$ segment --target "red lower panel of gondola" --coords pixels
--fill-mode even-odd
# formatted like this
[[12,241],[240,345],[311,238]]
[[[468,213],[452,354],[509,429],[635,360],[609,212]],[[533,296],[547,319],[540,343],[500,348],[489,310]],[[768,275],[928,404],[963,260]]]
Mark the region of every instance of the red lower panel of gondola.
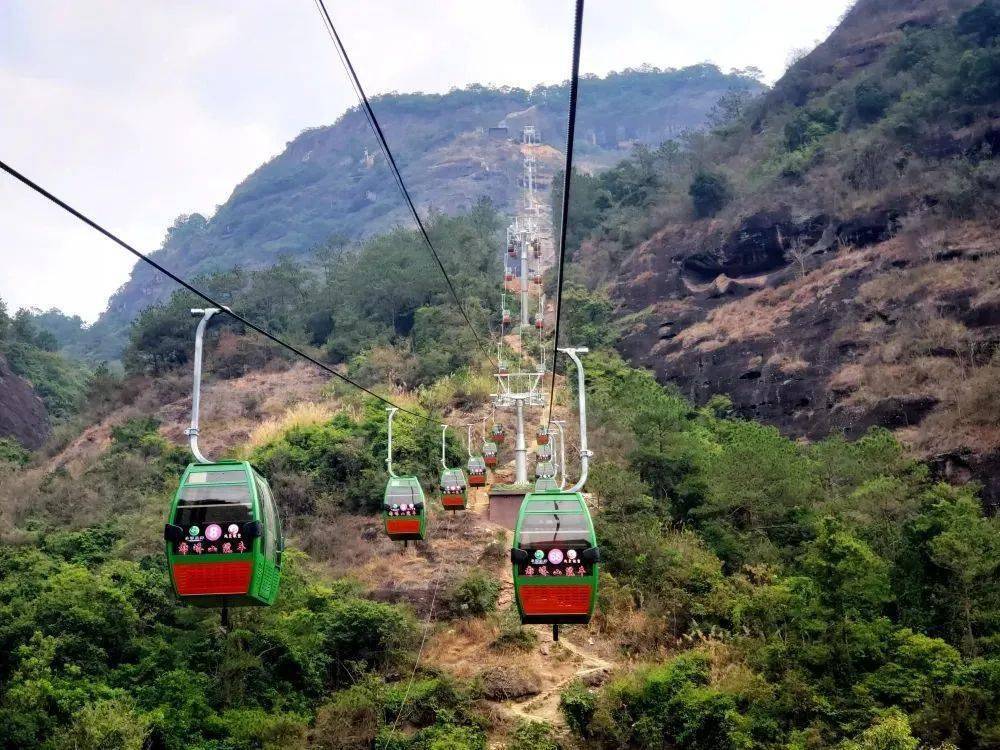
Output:
[[184,564],[173,564],[173,577],[178,595],[183,596],[231,595],[247,594],[252,576],[253,567],[251,562],[236,561]]
[[526,585],[522,584],[518,590],[522,610],[525,615],[534,616],[559,615],[585,615],[589,612],[592,594],[592,585]]
[[442,503],[445,508],[463,508],[465,505],[465,499],[463,495],[459,494],[446,494],[442,496]]
[[492,468],[496,466],[498,462],[496,458],[491,457],[485,459],[485,462],[487,466]]
[[470,474],[469,481],[470,486],[484,486],[486,482],[485,481],[485,476],[471,475]]
[[389,519],[386,523],[386,530],[389,535],[410,535],[419,534],[420,530],[420,519]]

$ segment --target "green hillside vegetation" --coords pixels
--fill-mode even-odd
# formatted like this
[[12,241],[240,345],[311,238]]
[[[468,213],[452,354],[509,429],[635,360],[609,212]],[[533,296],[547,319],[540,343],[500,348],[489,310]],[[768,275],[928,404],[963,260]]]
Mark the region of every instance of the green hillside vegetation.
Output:
[[[984,515],[974,487],[958,488],[930,480],[925,466],[909,460],[890,433],[876,429],[853,444],[837,437],[812,445],[793,444],[768,426],[725,418],[729,404],[721,397],[699,411],[612,355],[589,357],[591,402],[607,442],[632,448],[597,465],[590,484],[599,510],[596,519],[608,575],[602,593],[600,620],[640,660],[665,646],[676,655],[619,677],[597,691],[574,687],[563,698],[563,710],[576,735],[589,747],[766,748],[890,747],[988,746],[997,730],[995,670],[1000,666],[996,647],[1000,592],[996,579],[1000,524]],[[879,744],[871,737],[888,734],[893,744]]]
[[[424,241],[416,231],[400,229],[362,243],[355,252],[332,254],[319,274],[288,261],[261,271],[234,270],[199,280],[206,290],[255,323],[298,344],[316,349],[327,361],[343,364],[366,385],[383,384],[412,387],[426,385],[483,357]],[[427,228],[471,320],[486,332],[491,323],[498,324],[499,295],[492,280],[502,273],[497,251],[501,219],[485,201],[471,211],[456,217],[434,215]],[[128,373],[162,373],[187,362],[192,348],[192,325],[188,310],[205,304],[193,295],[180,290],[166,304],[146,309],[133,324],[124,360]],[[214,364],[222,373],[237,374],[282,354],[255,337],[242,337],[242,326],[224,315],[213,326],[212,340],[235,333]]]
[[55,336],[48,330],[36,325],[34,315],[28,310],[19,310],[12,318],[8,315],[4,303],[0,299],[0,352],[7,361],[12,371],[29,382],[44,402],[49,417],[57,423],[65,421],[78,412],[82,405],[86,393],[90,369],[76,362],[70,361],[57,352],[59,345]]
[[[1000,621],[1000,526],[982,513],[974,487],[957,488],[931,480],[925,467],[906,458],[891,434],[876,430],[854,444],[835,437],[814,445],[795,444],[760,424],[731,419],[725,398],[698,409],[606,351],[588,356],[590,398],[601,446],[590,484],[606,566],[594,631],[646,666],[619,674],[602,688],[573,685],[561,698],[566,721],[582,747],[691,748],[867,748],[933,746],[984,747],[1000,732],[998,625]],[[293,554],[278,607],[239,612],[229,634],[217,630],[217,614],[176,607],[169,597],[159,537],[162,514],[187,454],[158,435],[156,421],[136,418],[115,428],[112,446],[77,480],[58,470],[11,494],[0,480],[0,517],[6,541],[0,550],[0,730],[4,746],[219,748],[299,747],[484,748],[493,721],[481,705],[482,687],[423,667],[402,707],[419,628],[406,606],[372,603],[358,584],[325,578],[302,552]],[[385,412],[373,401],[356,418],[341,414],[328,423],[293,429],[256,448],[252,457],[270,476],[294,539],[343,512],[371,513],[384,478]],[[437,430],[404,419],[397,436],[398,465],[431,481],[436,471]],[[453,616],[490,612],[497,592],[488,576],[462,584],[441,607]],[[509,747],[528,748],[552,732],[538,724],[517,728]],[[455,440],[450,460],[460,461],[463,447]]]

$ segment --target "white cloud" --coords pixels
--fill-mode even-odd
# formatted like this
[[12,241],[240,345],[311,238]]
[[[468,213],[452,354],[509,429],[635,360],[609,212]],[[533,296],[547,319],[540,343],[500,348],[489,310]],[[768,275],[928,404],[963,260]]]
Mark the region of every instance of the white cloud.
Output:
[[[29,3],[0,3],[0,157],[145,250],[155,250],[172,220],[181,212],[212,212],[241,179],[306,127],[332,122],[354,98],[310,0],[143,0],[93,0],[85,4],[34,0]],[[569,0],[510,0],[504,3],[439,0],[431,5],[403,0],[327,0],[369,94],[390,91],[439,91],[473,82],[529,86],[567,78],[572,4]],[[665,0],[591,0],[587,8],[583,54],[584,72],[600,73],[644,63],[674,67],[712,59],[724,68],[758,65],[772,81],[779,75],[791,50],[820,40],[848,4],[848,0],[772,0],[756,3],[728,0],[676,3]],[[131,257],[5,176],[0,179],[0,296],[12,306],[57,306],[93,320],[111,292],[127,278]]]

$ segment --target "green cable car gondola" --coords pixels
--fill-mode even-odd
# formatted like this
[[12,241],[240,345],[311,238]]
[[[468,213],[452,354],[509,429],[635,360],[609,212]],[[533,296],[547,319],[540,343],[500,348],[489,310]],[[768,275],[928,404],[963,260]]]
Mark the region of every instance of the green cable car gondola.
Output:
[[383,506],[383,521],[386,534],[392,541],[417,541],[425,539],[426,529],[426,505],[423,491],[417,477],[413,476],[390,477],[385,490]]
[[448,427],[445,423],[442,427],[441,442],[441,461],[442,471],[440,477],[440,486],[442,497],[442,505],[449,510],[464,510],[467,506],[467,493],[468,483],[463,469],[449,468],[446,461],[447,447],[446,438]]
[[540,477],[535,480],[534,491],[537,493],[546,491],[559,489],[559,485],[554,477]]
[[528,494],[522,504],[517,520],[511,557],[516,601],[522,624],[544,624],[589,623],[598,593],[599,555],[593,523],[581,493],[551,490]]
[[220,309],[209,308],[190,311],[202,318],[196,330],[191,424],[186,432],[196,461],[187,467],[172,500],[164,530],[165,548],[172,587],[178,598],[197,606],[223,608],[223,625],[228,625],[228,606],[273,605],[279,590],[283,541],[278,510],[267,481],[246,461],[212,462],[201,453],[198,443],[203,338],[208,322]]
[[210,464],[194,463],[189,465],[174,496],[164,534],[171,583],[178,597],[197,606],[214,607],[274,604],[279,589],[283,543],[279,518],[267,481],[246,461],[224,461]]
[[538,445],[547,445],[549,442],[549,438],[548,427],[542,426],[537,429],[536,435],[536,441]]
[[[577,484],[567,490],[551,489],[532,492],[524,497],[516,523],[511,558],[515,598],[522,624],[552,624],[554,638],[558,641],[559,625],[565,623],[587,624],[591,619],[598,592],[600,552],[589,510],[580,491],[586,482],[592,453],[587,446],[586,413],[586,392],[584,370],[578,354],[588,350],[579,348],[560,348],[576,365],[580,420],[580,450],[581,476]],[[550,481],[555,482],[554,469],[548,477],[539,472],[538,481],[544,486]]]
[[554,464],[551,460],[548,461],[536,460],[535,472],[536,478],[554,478],[556,473]]
[[537,447],[535,452],[536,454],[536,459],[540,461],[549,461],[552,459],[551,444],[542,444]]
[[468,476],[468,482],[470,486],[485,486],[486,482],[486,476],[487,466],[484,457],[480,456],[473,456],[469,458],[467,466]]
[[504,426],[501,424],[494,424],[491,429],[491,437],[492,441],[501,446],[505,442],[506,432]]
[[497,443],[490,441],[486,441],[483,445],[483,454],[486,465],[490,468],[495,468],[498,463],[498,453],[499,451]]
[[398,476],[394,473],[392,460],[393,430],[393,420],[398,408],[390,406],[387,410],[387,454],[386,463],[389,476],[383,499],[383,510],[382,514],[383,526],[388,537],[394,541],[404,541],[404,548],[408,542],[423,540],[426,534],[426,501],[419,479],[415,476]]
[[467,506],[467,484],[464,472],[460,469],[444,469],[441,474],[440,482],[442,497],[442,504],[446,510],[464,510]]

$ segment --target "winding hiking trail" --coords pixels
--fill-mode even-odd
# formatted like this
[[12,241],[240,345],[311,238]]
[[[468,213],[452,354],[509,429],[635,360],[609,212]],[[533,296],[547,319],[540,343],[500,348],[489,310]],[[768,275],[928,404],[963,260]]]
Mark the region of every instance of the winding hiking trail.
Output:
[[[590,684],[599,684],[618,666],[609,654],[612,650],[611,644],[595,642],[596,636],[583,626],[563,626],[558,643],[553,641],[551,628],[547,626],[525,626],[538,636],[537,645],[528,652],[494,652],[488,645],[496,635],[486,619],[469,619],[442,623],[431,634],[425,656],[425,662],[461,678],[483,678],[489,688],[503,693],[506,678],[515,697],[488,696],[488,700],[511,728],[522,720],[546,721],[561,730],[565,728],[559,706],[561,692],[576,678]],[[488,499],[485,490],[474,491],[461,535],[442,540],[438,558],[443,561],[461,554],[474,562],[486,547],[469,551],[468,544],[473,539],[494,541],[503,530],[509,546],[511,532],[488,520]],[[494,566],[493,573],[502,583],[496,611],[502,612],[513,606],[513,586],[506,561]],[[490,746],[504,747],[501,741]]]

